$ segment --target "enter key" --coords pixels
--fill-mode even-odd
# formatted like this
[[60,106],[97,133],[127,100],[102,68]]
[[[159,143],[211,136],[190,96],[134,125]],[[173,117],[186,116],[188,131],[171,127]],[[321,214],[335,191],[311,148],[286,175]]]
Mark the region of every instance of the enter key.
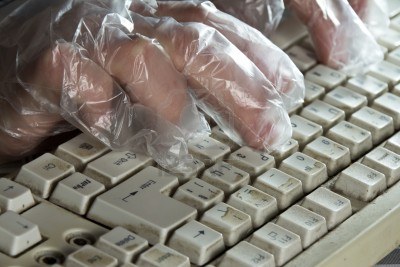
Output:
[[154,167],[148,167],[120,184],[99,196],[95,200],[87,215],[89,219],[92,219],[109,227],[122,226],[129,230],[134,232],[148,240],[150,244],[164,243],[171,232],[185,223],[195,218],[197,214],[197,210],[170,197],[169,196],[170,192],[179,185],[177,177],[170,175],[163,171]]

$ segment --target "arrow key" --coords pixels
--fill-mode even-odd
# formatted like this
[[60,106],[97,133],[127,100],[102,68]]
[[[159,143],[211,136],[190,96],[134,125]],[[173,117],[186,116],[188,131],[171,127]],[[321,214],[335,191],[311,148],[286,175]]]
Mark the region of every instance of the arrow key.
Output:
[[0,210],[4,211],[11,210],[19,213],[34,205],[34,200],[30,190],[26,187],[6,178],[0,178]]
[[192,220],[188,223],[180,228],[176,230],[169,241],[168,246],[183,254],[188,256],[191,262],[197,265],[202,265],[206,263],[217,255],[224,250],[224,243],[222,234],[204,225],[197,221]]
[[11,256],[14,256],[22,252],[30,247],[34,245],[41,240],[41,236],[37,225],[29,221],[20,215],[12,211],[8,211],[0,215],[0,251],[5,253]]

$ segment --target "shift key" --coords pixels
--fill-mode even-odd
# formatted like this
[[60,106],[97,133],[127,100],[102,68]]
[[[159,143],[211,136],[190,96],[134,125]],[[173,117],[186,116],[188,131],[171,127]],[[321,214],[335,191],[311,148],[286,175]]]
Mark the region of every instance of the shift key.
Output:
[[150,244],[164,243],[171,232],[185,223],[195,218],[197,214],[197,210],[168,196],[170,192],[179,185],[178,178],[154,167],[150,166],[108,191],[97,197],[94,202],[88,213],[88,218],[110,227],[121,226],[143,237],[148,240]]

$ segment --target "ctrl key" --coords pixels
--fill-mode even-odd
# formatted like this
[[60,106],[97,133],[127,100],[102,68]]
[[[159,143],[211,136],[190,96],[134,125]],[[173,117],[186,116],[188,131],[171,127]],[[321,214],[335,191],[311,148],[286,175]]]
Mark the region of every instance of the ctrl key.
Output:
[[8,211],[0,215],[0,251],[5,253],[11,256],[15,256],[39,242],[42,239],[37,225],[29,221],[17,213],[13,211]]

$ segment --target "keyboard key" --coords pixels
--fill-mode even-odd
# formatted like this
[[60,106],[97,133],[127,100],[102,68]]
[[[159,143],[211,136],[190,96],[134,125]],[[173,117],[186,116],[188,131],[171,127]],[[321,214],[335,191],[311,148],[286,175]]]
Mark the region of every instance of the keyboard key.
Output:
[[24,165],[23,165],[16,178],[15,181],[24,185],[30,188],[33,193],[43,198],[48,198],[53,188],[57,182],[73,173],[75,171],[74,166],[67,162],[58,158],[50,153],[46,153],[41,156],[30,162]]
[[219,160],[221,160],[230,153],[230,148],[229,146],[218,141],[210,137],[203,137],[201,138],[197,138],[188,142],[188,146],[189,152],[199,159],[204,162],[207,167],[215,163]]
[[368,74],[389,84],[389,86],[393,86],[394,85],[400,81],[400,66],[398,66],[394,64],[387,61],[382,61],[378,63],[371,66],[369,70]]
[[333,106],[325,102],[318,100],[316,100],[302,109],[300,113],[301,116],[309,120],[313,121],[313,122],[322,126],[325,133],[329,128],[330,128],[339,122],[345,119],[345,113],[344,111]]
[[286,54],[290,57],[293,62],[298,68],[301,72],[305,72],[306,71],[312,67],[317,64],[316,57],[316,56],[313,52],[306,49],[297,45],[295,45],[286,50]]
[[388,61],[399,66],[400,64],[400,47],[398,48],[397,48],[390,52],[387,57],[387,61]]
[[250,174],[251,177],[253,178],[266,171],[271,168],[275,167],[275,162],[274,158],[270,155],[264,152],[258,151],[246,146],[239,149],[231,154],[228,159],[228,163],[229,163],[241,169]]
[[392,90],[391,92],[396,95],[399,96],[400,96],[400,83],[396,85],[395,85]]
[[290,117],[292,129],[292,138],[296,139],[298,142],[301,150],[307,143],[309,143],[310,142],[319,136],[321,136],[323,132],[323,130],[322,126],[302,117],[297,115],[293,115]]
[[148,156],[138,153],[125,151],[123,152],[113,151],[89,163],[86,167],[83,173],[88,176],[105,185],[106,188],[110,188],[111,186],[115,185],[120,182],[138,172],[144,168],[153,164],[154,162],[152,158]]
[[320,187],[305,197],[301,205],[302,206],[324,217],[326,221],[327,227],[330,230],[342,222],[350,216],[351,216],[352,212],[351,204],[349,200],[325,188]]
[[390,26],[392,28],[398,31],[400,31],[400,15],[399,15],[395,16],[395,17],[391,19]]
[[300,45],[306,49],[308,50],[315,51],[315,48],[312,40],[310,36],[307,36],[301,40]]
[[378,43],[384,46],[390,50],[392,50],[400,46],[400,32],[394,29],[389,29],[391,28],[387,29],[386,29],[384,34],[380,35],[377,39]]
[[273,218],[278,212],[277,202],[275,198],[249,185],[246,185],[230,196],[226,203],[238,209],[251,216],[253,228],[257,228]]
[[287,48],[296,43],[307,35],[307,30],[305,26],[301,23],[297,17],[292,15],[292,16],[288,17],[284,20],[282,20],[279,24],[277,28],[269,37],[272,42],[281,49],[283,50]]
[[10,210],[19,213],[29,208],[35,204],[33,197],[30,190],[26,187],[6,178],[0,178],[0,211],[4,212]]
[[157,244],[145,252],[141,254],[139,260],[135,263],[139,266],[160,267],[190,267],[190,262],[188,257],[168,247],[161,244]]
[[88,218],[109,227],[113,227],[121,225],[147,239],[150,244],[164,243],[168,235],[175,229],[184,223],[196,217],[196,210],[168,196],[169,193],[178,186],[178,178],[153,167],[148,167],[115,187],[97,197],[88,212]]
[[344,82],[346,78],[345,74],[341,72],[320,64],[319,64],[308,71],[305,75],[305,79],[320,85],[324,87],[328,90],[338,86]]
[[377,147],[366,155],[360,162],[382,173],[386,176],[386,181],[388,186],[390,186],[396,182],[400,179],[400,155],[397,154],[385,148],[381,147]]
[[315,83],[311,82],[307,80],[304,80],[305,88],[305,94],[304,101],[304,105],[307,105],[317,99],[318,99],[322,98],[325,92],[325,88]]
[[302,243],[302,247],[306,248],[327,233],[327,227],[325,218],[303,207],[298,205],[294,205],[284,212],[280,214],[275,224],[279,225],[299,235]]
[[313,190],[321,184],[326,181],[328,177],[327,173],[327,169],[325,164],[319,161],[314,159],[307,155],[299,152],[297,152],[292,155],[283,161],[279,168],[282,171],[298,179],[302,182],[303,190],[306,194],[307,193]]
[[114,228],[107,233],[99,237],[95,245],[99,249],[112,256],[116,258],[121,262],[131,262],[137,258],[139,254],[148,248],[148,242],[143,238],[129,231],[122,227],[119,226]]
[[225,203],[221,202],[216,205],[204,213],[201,218],[200,222],[208,226],[221,233],[222,233],[225,245],[228,246],[232,246],[237,243],[247,235],[252,229],[251,217],[247,214]]
[[397,132],[397,133],[387,140],[383,146],[388,149],[392,151],[397,154],[400,154],[400,132]]
[[58,146],[55,152],[56,156],[74,165],[76,171],[83,171],[83,170],[87,163],[107,153],[110,149],[105,145],[99,141],[93,138],[86,134],[82,134],[79,135]]
[[230,267],[234,266],[247,267],[275,267],[275,262],[274,257],[272,254],[265,251],[251,244],[246,241],[242,241],[226,252],[225,253],[218,267]]
[[348,148],[325,137],[321,136],[312,142],[306,145],[302,152],[312,157],[317,160],[322,162],[327,166],[328,176],[332,176],[349,165],[351,162],[350,156],[350,152]]
[[339,86],[334,89],[326,94],[323,100],[327,103],[332,105],[344,111],[347,117],[362,107],[367,105],[367,98],[360,94],[354,92],[343,86]]
[[50,198],[50,201],[71,211],[81,215],[85,215],[90,205],[96,196],[105,190],[105,186],[98,182],[80,173],[77,172],[64,179],[57,184]]
[[169,168],[168,170],[161,168],[163,167],[157,166],[169,173],[178,177],[180,185],[196,177],[204,170],[205,166],[205,164],[201,161],[195,158],[194,157],[192,161],[187,162],[185,166],[178,166],[173,168]]
[[378,44],[380,48],[383,53],[384,58],[386,58],[388,54],[389,51],[387,47],[383,46]]
[[178,200],[196,209],[200,213],[201,213],[218,203],[223,201],[224,197],[224,192],[220,189],[198,178],[195,178],[180,186],[177,190],[174,195],[174,199]]
[[138,267],[138,266],[132,263],[128,262],[125,262],[120,265],[118,266],[121,267]]
[[289,109],[287,109],[287,112],[289,116],[294,115],[292,114],[296,114],[302,109],[303,105],[304,100],[302,103],[299,103],[299,102],[294,105]]
[[378,144],[393,134],[394,128],[393,119],[389,116],[383,113],[369,107],[364,107],[350,116],[349,122],[358,126],[372,133],[372,140],[374,145]]
[[231,151],[233,151],[237,150],[240,146],[227,136],[225,132],[218,126],[214,126],[212,129],[211,133],[211,137],[229,146]]
[[386,188],[386,180],[385,175],[365,165],[356,162],[351,165],[340,173],[334,185],[334,190],[346,196],[368,202],[370,201],[383,192]]
[[390,18],[392,18],[399,14],[400,12],[400,2],[399,2],[395,0],[391,0],[387,1],[389,13]]
[[294,153],[298,151],[299,147],[298,141],[294,139],[290,139],[280,147],[277,149],[271,152],[271,156],[273,156],[274,157],[276,166],[279,166],[281,161],[289,156]]
[[202,180],[217,187],[225,192],[225,194],[230,194],[240,188],[249,183],[250,178],[249,174],[234,166],[225,162],[220,161],[215,164],[211,167],[209,169],[205,170],[202,176]]
[[400,127],[400,96],[395,95],[391,93],[386,93],[379,97],[379,98],[375,99],[371,107],[388,115],[393,118],[393,121],[395,129],[399,129]]
[[388,91],[388,84],[384,82],[369,75],[358,75],[354,77],[349,79],[346,84],[346,87],[350,89],[359,94],[363,95],[367,97],[369,103],[370,103],[376,98],[384,93]]
[[176,230],[173,234],[168,243],[169,247],[189,257],[191,262],[198,265],[202,265],[206,263],[222,252],[225,248],[222,234],[198,222],[193,220]]
[[7,211],[0,215],[0,251],[7,254],[11,256],[15,256],[39,242],[42,238],[40,234],[38,226],[27,219],[16,213],[12,211]]
[[118,263],[117,259],[98,249],[90,245],[85,245],[85,246],[74,252],[68,255],[66,259],[65,266],[68,267],[89,267],[93,266],[100,267],[117,267]]
[[301,181],[277,169],[273,168],[263,174],[257,177],[253,185],[255,187],[263,191],[276,198],[278,207],[281,210],[285,209],[296,201],[303,196],[303,192],[302,185]]
[[268,223],[261,228],[254,232],[249,241],[252,244],[274,255],[276,266],[281,266],[287,262],[302,251],[302,247],[300,237],[296,234],[280,226],[273,223]]
[[346,121],[343,121],[328,130],[326,137],[336,142],[349,148],[352,161],[357,159],[371,149],[373,145],[372,140],[372,136],[370,132],[364,129]]

